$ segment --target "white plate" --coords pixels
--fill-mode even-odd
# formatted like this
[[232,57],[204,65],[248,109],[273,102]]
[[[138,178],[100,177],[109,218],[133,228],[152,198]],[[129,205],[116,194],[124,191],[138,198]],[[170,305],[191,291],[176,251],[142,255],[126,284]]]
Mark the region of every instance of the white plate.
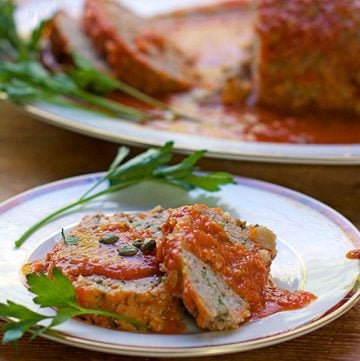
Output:
[[67,179],[40,187],[19,195],[0,205],[0,303],[8,299],[21,303],[35,310],[39,310],[38,306],[32,303],[32,296],[21,282],[20,271],[23,264],[31,258],[42,256],[51,246],[55,233],[59,236],[59,230],[70,226],[79,221],[82,215],[100,211],[111,213],[118,211],[136,211],[149,209],[159,204],[170,207],[197,202],[220,207],[249,222],[263,224],[274,230],[278,236],[278,254],[272,266],[272,275],[280,286],[290,289],[304,289],[313,293],[319,298],[305,309],[278,313],[242,326],[237,330],[226,332],[206,332],[193,329],[188,334],[174,335],[139,334],[105,329],[74,320],[66,322],[44,337],[71,345],[99,351],[131,355],[166,357],[196,356],[243,351],[266,346],[285,341],[319,328],[343,314],[359,300],[360,292],[357,280],[359,276],[359,262],[345,258],[347,251],[360,247],[360,234],[348,220],[327,206],[302,194],[271,184],[245,178],[237,178],[237,185],[227,185],[218,193],[208,193],[201,191],[186,192],[174,187],[152,182],[144,183],[112,196],[101,199],[50,223],[36,233],[19,249],[14,248],[14,242],[28,226],[57,208],[77,198],[99,178],[100,173]]
[[[141,146],[160,145],[169,140],[174,140],[176,150],[185,154],[198,149],[208,149],[207,156],[222,158],[258,161],[319,164],[360,164],[360,144],[342,144],[324,145],[296,144],[227,140],[154,129],[145,126],[141,126],[124,120],[112,118],[84,111],[71,109],[48,104],[38,104],[22,107],[25,111],[51,124],[94,137],[111,141]],[[42,18],[51,16],[58,7],[64,8],[75,15],[80,13],[83,0],[54,0],[50,2],[46,0],[26,1],[19,9],[17,16],[17,22],[21,25],[21,29],[26,32]],[[159,0],[155,1],[139,0],[135,1],[122,0],[128,5],[145,15],[153,15],[160,12],[168,11],[188,6],[201,5],[215,3],[222,0]]]

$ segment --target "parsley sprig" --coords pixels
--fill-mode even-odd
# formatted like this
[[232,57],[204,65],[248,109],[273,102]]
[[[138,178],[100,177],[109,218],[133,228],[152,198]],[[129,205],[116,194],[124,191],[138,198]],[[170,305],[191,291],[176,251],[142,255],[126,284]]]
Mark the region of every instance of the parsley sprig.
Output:
[[151,117],[151,114],[121,104],[91,93],[86,90],[86,88],[81,88],[71,76],[63,72],[50,73],[39,60],[39,47],[43,31],[46,27],[47,21],[43,21],[35,28],[27,39],[22,38],[19,34],[14,18],[16,7],[13,1],[5,0],[0,0],[0,91],[6,94],[7,98],[16,103],[26,104],[41,101],[51,102],[74,107],[92,107],[128,119],[145,120]]
[[[197,169],[196,164],[205,154],[205,150],[197,151],[188,156],[179,163],[174,165],[168,165],[172,158],[173,142],[167,142],[162,148],[151,148],[123,163],[129,152],[129,149],[125,147],[120,148],[107,173],[77,200],[60,208],[37,222],[24,232],[15,243],[16,247],[20,247],[35,231],[54,219],[72,209],[80,206],[102,196],[113,193],[146,180],[155,180],[180,187],[187,190],[198,188],[213,192],[219,190],[221,186],[230,183],[234,183],[233,176],[225,172],[215,172],[204,174],[195,173]],[[96,191],[100,184],[107,182],[107,187],[99,191]]]
[[98,71],[88,60],[75,53],[72,54],[74,65],[63,69],[58,68],[56,72],[49,72],[40,61],[40,46],[43,32],[50,20],[45,20],[38,25],[26,39],[20,36],[14,18],[16,7],[13,1],[7,0],[0,0],[0,90],[7,98],[16,103],[27,104],[42,101],[68,106],[103,111],[113,115],[132,120],[146,120],[155,117],[153,112],[140,110],[103,97],[115,90],[119,90],[155,108],[167,112],[163,115],[168,119],[182,118],[198,122],[199,120],[180,111],[110,76]]
[[[0,316],[5,318],[9,321],[1,327],[4,329],[3,344],[17,341],[29,330],[33,331],[33,337],[40,335],[50,329],[63,323],[71,318],[84,315],[99,315],[108,317],[129,323],[139,330],[145,330],[150,328],[141,322],[129,317],[125,315],[117,314],[101,310],[83,308],[77,302],[74,288],[70,280],[60,270],[54,267],[51,278],[43,273],[37,274],[34,273],[27,275],[27,281],[30,291],[35,294],[33,302],[39,305],[43,308],[48,307],[54,308],[54,315],[47,315],[36,312],[20,304],[10,301],[4,303],[0,303]],[[46,320],[50,321],[47,326],[39,326],[39,323]],[[33,328],[38,325],[37,330]]]

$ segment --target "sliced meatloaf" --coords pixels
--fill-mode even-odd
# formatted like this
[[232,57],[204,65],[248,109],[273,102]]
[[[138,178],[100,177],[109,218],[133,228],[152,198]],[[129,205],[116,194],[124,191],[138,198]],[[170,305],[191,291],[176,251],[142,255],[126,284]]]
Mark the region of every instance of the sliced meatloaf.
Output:
[[123,247],[132,246],[136,242],[140,243],[135,248],[146,242],[149,243],[152,239],[156,243],[162,235],[161,228],[167,217],[167,212],[159,207],[150,212],[141,214],[124,213],[120,212],[107,216],[101,213],[84,217],[81,222],[67,235],[78,237],[79,241],[75,244],[66,244],[64,240],[60,241],[38,266],[40,270],[50,273],[54,267],[60,268],[66,275],[73,279],[79,276],[90,276],[95,275],[126,280],[147,277],[159,274],[158,265],[155,255],[156,246],[146,252],[139,250],[132,256],[122,256],[118,253]]
[[[84,307],[94,309],[99,309],[128,316],[148,326],[151,332],[168,333],[178,333],[184,331],[185,328],[179,303],[165,288],[161,277],[156,276],[126,281],[111,279],[101,276],[92,276],[86,277],[80,276],[75,280],[74,285],[78,303]],[[136,331],[137,329],[129,323],[102,316],[93,315],[89,315],[84,318],[93,323],[104,327],[129,331]]]
[[[164,333],[176,333],[184,331],[184,325],[180,301],[164,288],[156,257],[156,244],[162,235],[161,228],[168,215],[167,211],[157,208],[150,212],[141,214],[117,213],[111,216],[107,216],[101,213],[84,217],[82,221],[56,245],[43,260],[33,262],[27,272],[38,272],[42,271],[50,275],[54,267],[58,268],[72,280],[79,303],[86,307],[105,310],[126,315],[150,326],[150,331]],[[103,326],[127,330],[136,330],[130,324],[98,316],[88,316],[92,322]]]
[[218,208],[209,208],[204,205],[194,205],[181,207],[171,211],[168,219],[163,228],[164,237],[158,247],[157,254],[161,269],[167,274],[166,285],[169,290],[181,297],[187,310],[194,316],[199,326],[211,330],[219,330],[235,328],[249,317],[253,311],[259,311],[265,306],[264,293],[269,281],[271,259],[275,256],[275,235],[269,230],[264,227],[254,226],[247,226],[245,222],[233,218],[227,213]]
[[358,0],[260,0],[258,4],[257,31],[258,43],[256,64],[254,69],[257,93],[259,102],[272,106],[291,109],[301,109],[308,108],[312,109],[360,112],[360,41],[359,37],[360,27],[360,4]]
[[139,17],[118,2],[110,0],[86,0],[84,5],[83,24],[84,30],[92,40],[95,47],[106,58],[114,73],[118,78],[138,89],[150,94],[159,94],[187,90],[194,84],[194,74],[191,61],[188,57],[172,44],[170,39],[156,31],[145,19]]
[[63,11],[59,11],[53,18],[48,27],[49,35],[49,42],[52,54],[53,54],[59,63],[66,64],[73,64],[73,58],[72,54],[75,52],[88,61],[97,69],[105,73],[110,73],[111,69],[103,58],[101,58],[94,48],[91,41],[84,32],[79,21],[73,18]]
[[[185,330],[181,301],[200,327],[209,330],[221,330],[232,329],[252,317],[261,317],[276,312],[304,307],[315,299],[312,294],[301,291],[289,291],[278,288],[270,279],[270,264],[276,253],[275,236],[268,228],[255,225],[249,225],[218,208],[211,208],[199,204],[166,210],[158,207],[149,212],[137,214],[120,212],[108,217],[101,213],[84,217],[80,223],[67,234],[62,233],[62,239],[43,260],[35,261],[24,267],[24,273],[44,272],[50,275],[56,266],[72,281],[79,304],[88,308],[103,310],[124,315],[148,325],[151,332],[166,333],[179,333]],[[135,327],[128,323],[104,316],[89,315],[84,318],[97,325],[135,332]]]

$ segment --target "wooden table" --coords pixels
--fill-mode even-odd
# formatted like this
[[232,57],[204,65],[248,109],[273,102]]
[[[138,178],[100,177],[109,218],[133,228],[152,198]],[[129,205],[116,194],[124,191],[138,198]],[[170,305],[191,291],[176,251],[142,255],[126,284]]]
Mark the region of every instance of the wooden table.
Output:
[[[0,108],[0,201],[35,186],[63,178],[106,169],[114,156],[119,145],[86,137],[45,124],[22,113],[9,104],[1,103]],[[268,181],[292,188],[321,200],[345,215],[358,227],[360,227],[360,166],[351,166],[287,165],[204,159],[201,163],[202,169],[228,171],[236,175],[251,177]],[[219,360],[226,361],[240,360],[244,361],[257,360],[295,361],[347,360],[356,361],[360,360],[360,303],[345,315],[328,325],[307,335],[279,345],[249,352],[215,357],[207,357],[202,360],[211,361]],[[0,361],[19,360],[25,361],[72,360],[102,361],[119,360],[138,360],[143,359],[105,354],[74,348],[39,338],[30,342],[26,338],[19,342],[18,354],[14,353],[11,346],[0,346]],[[133,154],[140,149],[132,149]]]

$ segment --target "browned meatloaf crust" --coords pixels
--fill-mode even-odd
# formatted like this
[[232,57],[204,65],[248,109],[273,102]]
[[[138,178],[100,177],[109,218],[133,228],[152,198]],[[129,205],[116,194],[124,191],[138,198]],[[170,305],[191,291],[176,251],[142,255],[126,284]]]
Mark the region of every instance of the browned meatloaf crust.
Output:
[[[100,276],[94,276],[84,277],[80,276],[75,280],[74,285],[78,303],[82,306],[88,308],[105,310],[114,313],[125,315],[141,322],[149,327],[149,331],[157,333],[178,333],[185,330],[185,326],[183,322],[181,309],[179,306],[179,301],[172,296],[166,289],[161,277],[156,276],[125,281],[126,280],[117,280]],[[129,331],[138,331],[135,327],[126,322],[113,319],[103,316],[89,315],[84,318],[96,325],[104,327]]]
[[[157,208],[150,212],[141,214],[117,213],[111,216],[100,214],[87,216],[69,233],[79,239],[76,244],[66,244],[62,239],[42,261],[37,261],[32,264],[30,271],[51,273],[54,267],[59,268],[72,280],[79,304],[86,307],[118,313],[131,317],[149,326],[151,332],[168,333],[178,333],[184,331],[185,327],[183,321],[182,309],[179,300],[165,289],[155,255],[156,243],[162,235],[161,227],[168,215],[167,211]],[[133,326],[125,322],[121,322],[101,316],[88,316],[87,319],[97,325],[125,330],[136,331]],[[135,254],[128,255],[124,254],[124,246],[135,248]],[[153,247],[144,247],[146,243]]]
[[258,56],[255,70],[258,98],[261,103],[291,109],[312,108],[324,110],[332,110],[360,112],[360,2],[356,0],[259,0],[258,5],[257,32],[258,38]]
[[211,330],[221,330],[235,328],[250,317],[252,313],[258,306],[262,306],[265,287],[269,282],[270,264],[276,253],[275,246],[275,235],[265,227],[255,226],[248,226],[243,222],[230,216],[219,208],[209,208],[204,205],[194,205],[181,207],[171,211],[168,219],[163,228],[164,237],[156,252],[161,263],[161,269],[167,273],[166,287],[181,297],[186,308],[195,318],[198,326]]
[[83,25],[86,32],[92,40],[95,47],[104,55],[118,78],[140,90],[150,94],[157,94],[187,90],[193,85],[194,77],[190,59],[171,43],[170,39],[154,30],[146,20],[137,16],[117,2],[110,0],[86,0],[84,6]]

